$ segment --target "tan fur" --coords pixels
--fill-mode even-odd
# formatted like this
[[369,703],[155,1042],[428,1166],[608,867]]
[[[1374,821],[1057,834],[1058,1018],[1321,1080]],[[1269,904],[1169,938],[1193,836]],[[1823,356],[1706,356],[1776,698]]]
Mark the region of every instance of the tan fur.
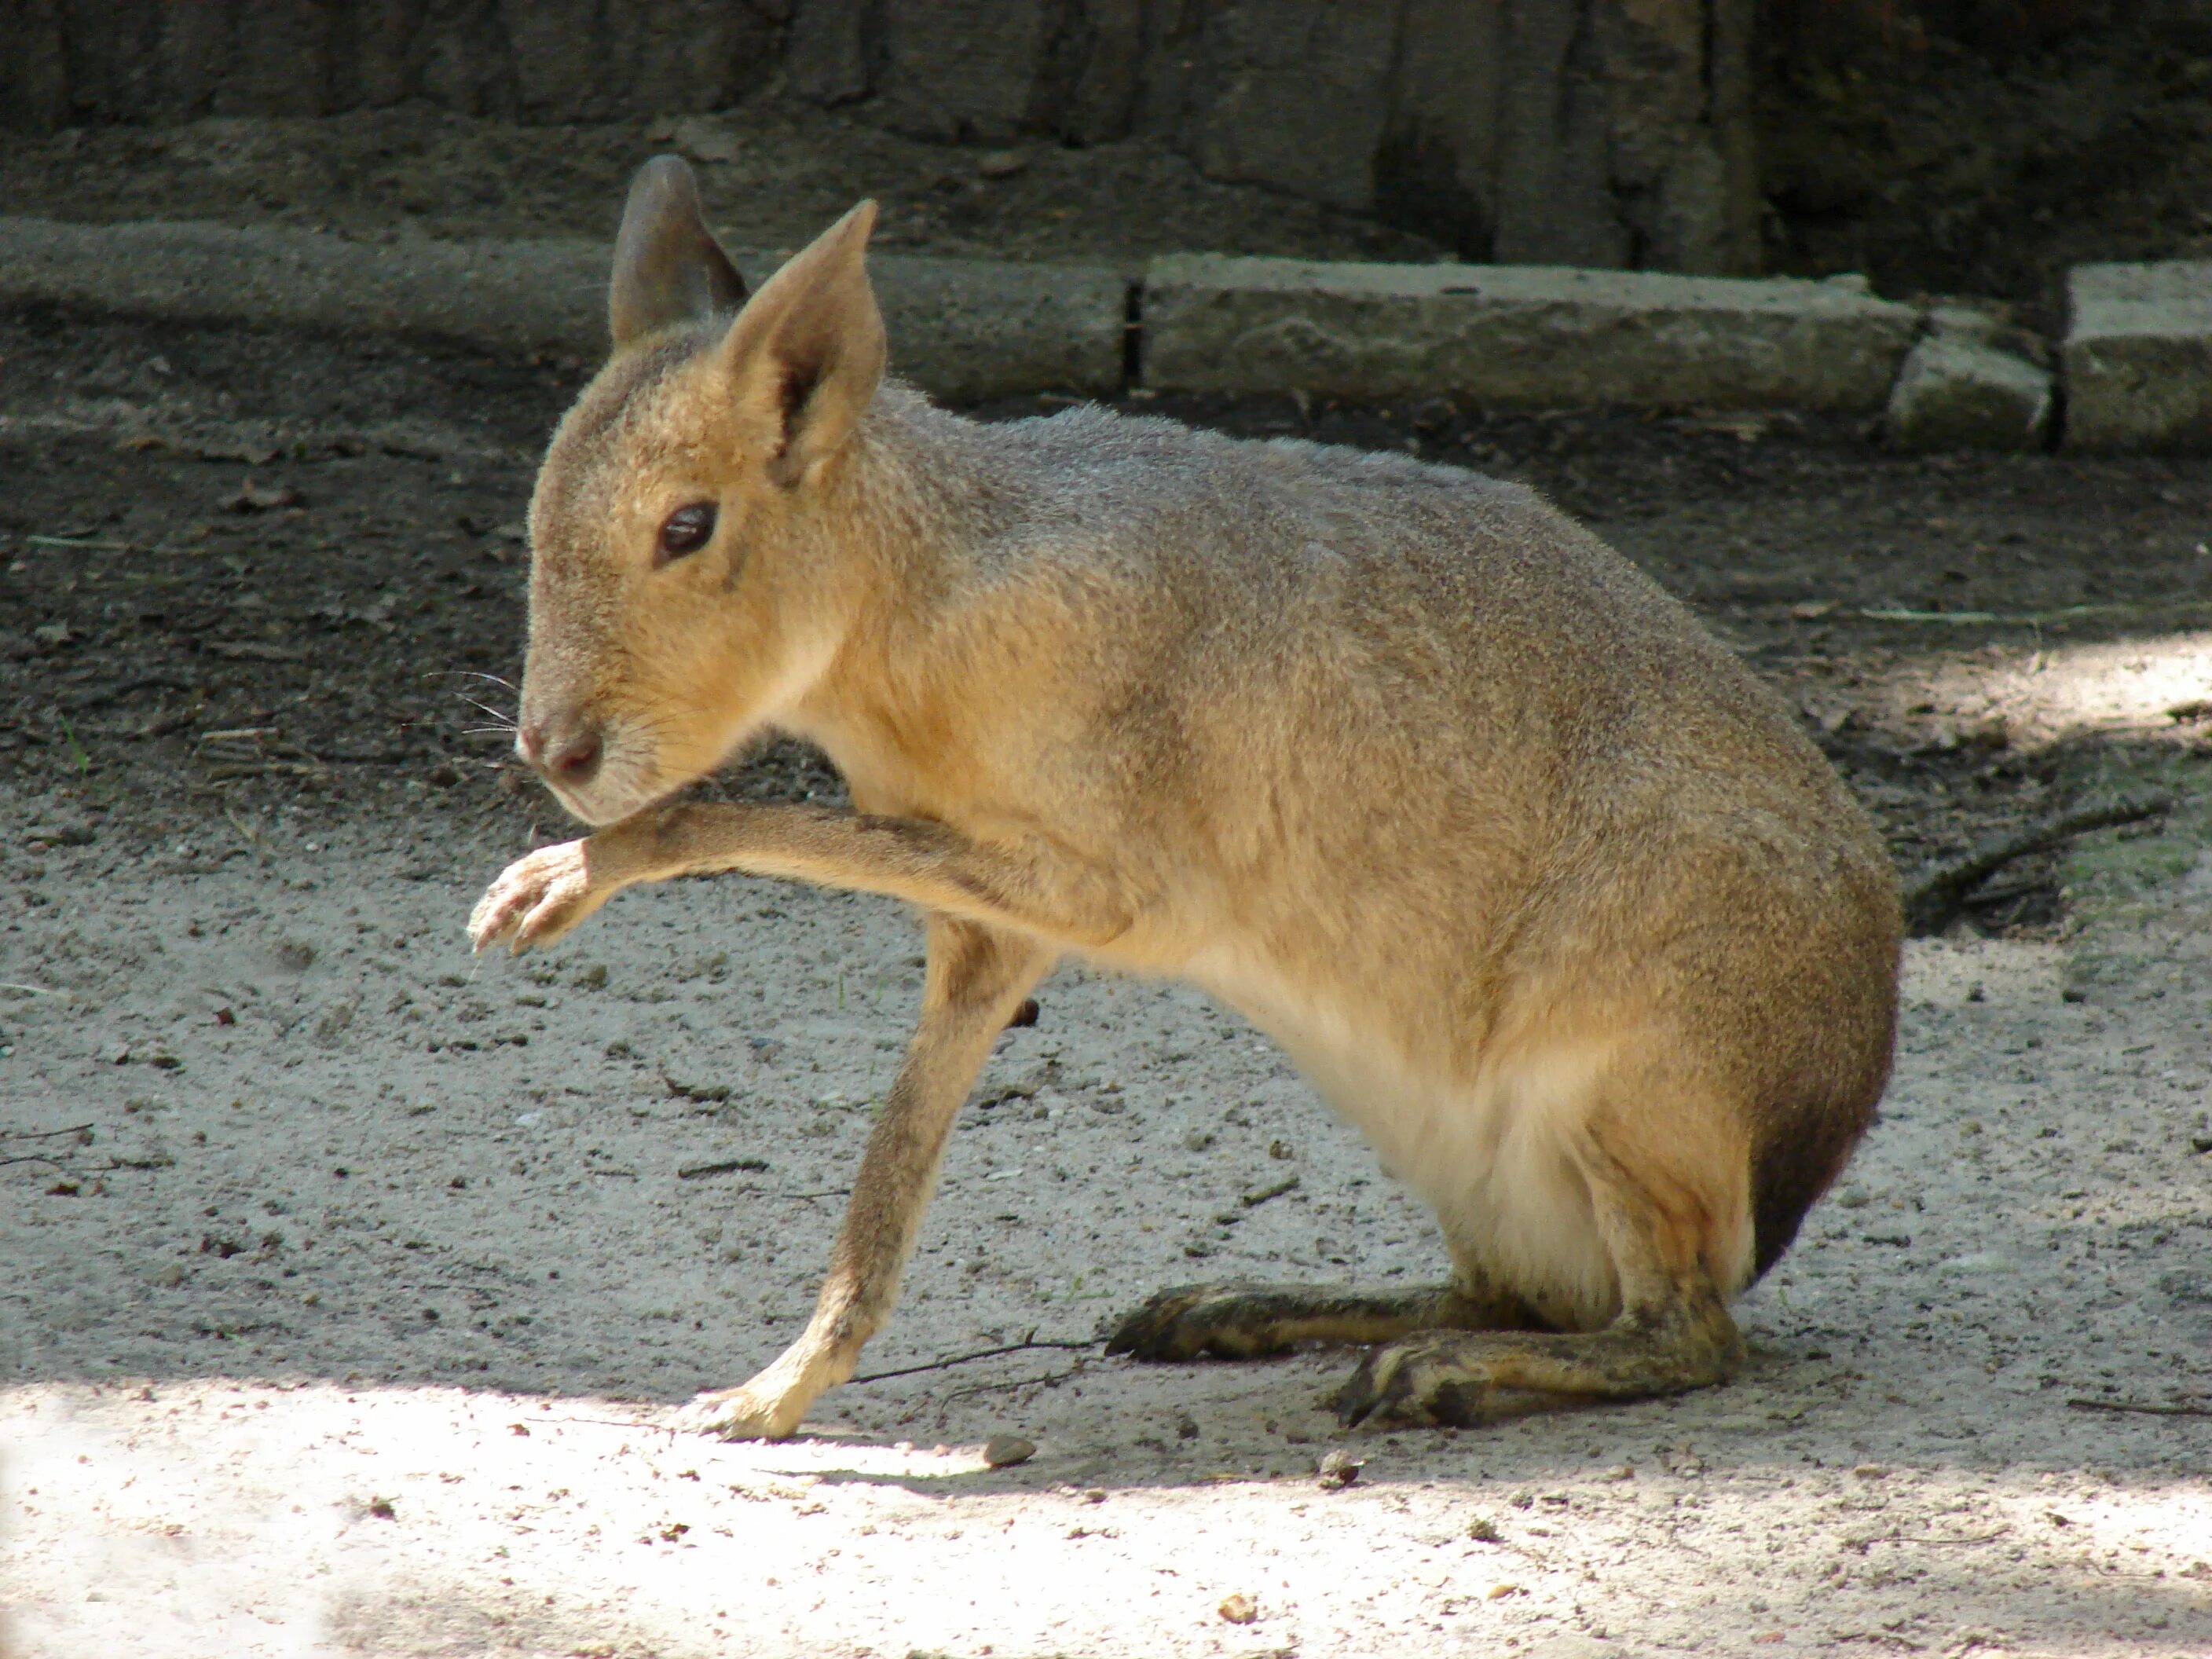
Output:
[[[1724,1306],[1781,1249],[1870,1121],[1891,1058],[1899,927],[1892,872],[1865,817],[1774,699],[1659,589],[1529,491],[1454,470],[1294,442],[1249,443],[1094,410],[992,427],[959,420],[883,376],[883,328],[864,273],[865,208],[788,264],[733,316],[707,307],[737,279],[707,271],[695,201],[663,160],[640,178],[616,280],[616,353],[556,434],[533,502],[532,614],[521,742],[592,836],[532,854],[501,876],[471,920],[477,946],[549,943],[626,884],[700,871],[746,871],[894,895],[927,916],[931,969],[920,1023],[866,1155],[815,1319],[781,1360],[744,1388],[703,1397],[695,1420],[728,1435],[787,1434],[887,1316],[955,1112],[1004,1019],[1059,957],[1194,981],[1268,1030],[1441,1218],[1454,1282],[1423,1296],[1273,1287],[1164,1291],[1115,1332],[1115,1346],[1152,1357],[1267,1352],[1300,1340],[1380,1340],[1341,1400],[1346,1416],[1469,1421],[1533,1406],[1692,1388],[1727,1374],[1741,1351]],[[770,726],[817,741],[848,779],[855,810],[658,804]],[[671,561],[653,550],[672,512],[713,502],[713,541]]]

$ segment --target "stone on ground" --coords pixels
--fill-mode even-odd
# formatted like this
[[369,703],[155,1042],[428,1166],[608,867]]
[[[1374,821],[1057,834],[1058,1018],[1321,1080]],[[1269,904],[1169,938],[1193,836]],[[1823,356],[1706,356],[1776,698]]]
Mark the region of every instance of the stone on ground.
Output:
[[1886,422],[1893,442],[1908,449],[2022,451],[2040,447],[2050,426],[2055,403],[2051,374],[2021,352],[2007,349],[2002,320],[1963,307],[1942,307],[1931,317],[1930,331],[1911,349],[1890,397]]
[[[0,307],[51,305],[84,313],[295,328],[346,334],[376,331],[452,342],[501,356],[559,350],[592,362],[606,349],[605,291],[611,248],[580,240],[364,242],[291,228],[155,222],[99,225],[0,217]],[[871,257],[871,274],[886,318],[894,370],[942,398],[969,399],[1050,390],[1110,394],[1121,386],[1127,283],[1109,267],[1046,265],[890,253]],[[740,267],[757,285],[779,263],[771,256],[733,249]]]
[[1370,401],[1448,394],[1504,406],[1681,405],[1871,411],[1881,408],[1921,323],[1919,310],[1874,299],[1860,278],[1754,281],[1549,267],[1370,264],[1178,254],[1154,260],[1147,273],[1144,308],[1144,384],[1159,390],[1254,393],[1301,392]]
[[2136,264],[2103,264],[2076,266],[2069,274],[2069,328],[2062,352],[2067,399],[2065,443],[2069,448],[2093,451],[2212,450],[2212,261],[2171,261]]

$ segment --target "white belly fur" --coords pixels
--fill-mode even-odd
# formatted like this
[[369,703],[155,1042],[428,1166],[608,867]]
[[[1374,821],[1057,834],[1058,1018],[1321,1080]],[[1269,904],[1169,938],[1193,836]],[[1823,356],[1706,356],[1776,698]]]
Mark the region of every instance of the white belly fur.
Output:
[[1568,1150],[1607,1058],[1602,1049],[1473,1059],[1456,1079],[1423,1075],[1367,1024],[1291,989],[1246,956],[1216,949],[1185,964],[1185,975],[1276,1038],[1339,1115],[1368,1138],[1385,1170],[1418,1191],[1437,1212],[1453,1256],[1528,1300],[1550,1321],[1584,1329],[1602,1326],[1619,1310],[1618,1277],[1597,1231],[1589,1190]]

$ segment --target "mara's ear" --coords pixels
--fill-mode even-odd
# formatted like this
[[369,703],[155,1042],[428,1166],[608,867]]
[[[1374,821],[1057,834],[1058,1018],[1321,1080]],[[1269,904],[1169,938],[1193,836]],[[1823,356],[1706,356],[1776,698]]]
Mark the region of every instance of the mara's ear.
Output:
[[772,480],[788,488],[842,447],[878,389],[887,361],[884,326],[865,266],[866,245],[878,214],[875,203],[862,203],[771,276],[739,314],[721,349],[739,402],[763,410],[780,428],[778,444],[768,466]]
[[647,162],[634,178],[618,234],[610,295],[610,326],[616,350],[659,331],[737,309],[746,300],[747,286],[704,224],[693,174],[688,164],[676,155],[659,155]]

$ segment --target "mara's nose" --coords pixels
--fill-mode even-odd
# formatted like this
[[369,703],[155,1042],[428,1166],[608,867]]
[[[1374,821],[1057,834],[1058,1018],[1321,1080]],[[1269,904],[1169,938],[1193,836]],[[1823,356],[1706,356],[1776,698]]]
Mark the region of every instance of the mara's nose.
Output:
[[575,788],[587,786],[599,770],[603,756],[602,735],[595,726],[582,725],[550,727],[533,723],[523,726],[517,733],[517,748],[523,759],[543,776],[562,787]]

